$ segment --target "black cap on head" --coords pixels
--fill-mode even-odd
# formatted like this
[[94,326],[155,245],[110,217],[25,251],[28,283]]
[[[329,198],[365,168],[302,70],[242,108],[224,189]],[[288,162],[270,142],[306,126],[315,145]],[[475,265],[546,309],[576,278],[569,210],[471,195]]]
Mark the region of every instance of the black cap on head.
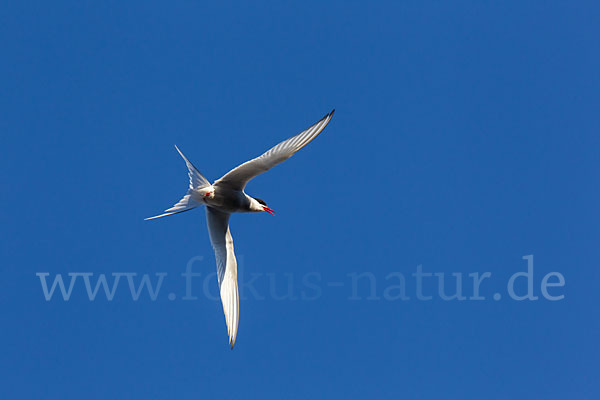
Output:
[[261,199],[257,198],[253,198],[257,201],[262,205],[265,206],[267,205],[265,201]]

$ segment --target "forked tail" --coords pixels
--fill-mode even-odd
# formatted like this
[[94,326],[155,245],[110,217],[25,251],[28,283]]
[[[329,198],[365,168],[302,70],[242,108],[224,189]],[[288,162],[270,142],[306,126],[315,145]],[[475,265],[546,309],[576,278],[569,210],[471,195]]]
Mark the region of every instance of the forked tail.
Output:
[[153,217],[145,218],[145,220],[149,220],[167,216],[187,211],[202,205],[202,203],[194,199],[194,194],[202,191],[201,189],[212,186],[209,182],[182,153],[176,145],[175,147],[185,162],[188,169],[188,173],[190,181],[188,192],[181,200],[172,207],[164,211],[164,213]]

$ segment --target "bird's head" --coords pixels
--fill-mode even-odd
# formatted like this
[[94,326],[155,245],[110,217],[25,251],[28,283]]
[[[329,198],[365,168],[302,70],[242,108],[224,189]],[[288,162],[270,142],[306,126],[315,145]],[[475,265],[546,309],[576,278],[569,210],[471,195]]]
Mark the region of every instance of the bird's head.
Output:
[[251,209],[254,211],[260,212],[261,211],[265,211],[272,215],[276,214],[275,213],[271,208],[269,208],[264,200],[257,198],[253,198],[254,201],[251,205]]

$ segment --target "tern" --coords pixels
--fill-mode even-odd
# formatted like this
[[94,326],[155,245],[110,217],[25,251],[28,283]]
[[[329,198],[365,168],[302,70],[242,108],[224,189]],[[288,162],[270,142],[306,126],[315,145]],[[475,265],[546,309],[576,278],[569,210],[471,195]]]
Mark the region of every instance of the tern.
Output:
[[188,169],[189,181],[189,188],[185,196],[177,203],[162,214],[145,219],[150,220],[180,213],[191,210],[202,205],[206,205],[206,215],[210,240],[215,253],[218,284],[229,337],[229,343],[232,350],[236,340],[239,321],[239,299],[237,277],[237,265],[229,223],[230,215],[235,212],[266,212],[274,216],[274,212],[262,199],[249,196],[245,192],[246,185],[253,178],[288,159],[318,136],[331,120],[335,110],[333,110],[316,123],[302,132],[276,145],[261,155],[234,168],[212,184],[194,166],[175,145],[178,152],[185,162]]

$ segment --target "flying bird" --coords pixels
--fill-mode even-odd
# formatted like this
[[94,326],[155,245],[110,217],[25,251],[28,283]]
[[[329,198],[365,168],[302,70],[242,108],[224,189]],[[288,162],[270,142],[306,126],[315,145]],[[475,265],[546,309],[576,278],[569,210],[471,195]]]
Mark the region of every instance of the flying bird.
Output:
[[237,277],[237,262],[234,252],[233,241],[229,226],[229,218],[233,212],[266,212],[274,216],[274,212],[262,199],[251,197],[245,193],[246,184],[253,178],[286,160],[309,143],[320,134],[330,121],[335,110],[333,110],[316,123],[304,131],[276,145],[261,155],[234,168],[212,184],[193,165],[175,145],[177,150],[186,163],[190,182],[187,194],[177,203],[162,214],[145,219],[150,220],[188,211],[205,204],[209,235],[216,259],[218,284],[229,337],[229,343],[232,349],[235,343],[238,329],[239,313],[239,299]]

